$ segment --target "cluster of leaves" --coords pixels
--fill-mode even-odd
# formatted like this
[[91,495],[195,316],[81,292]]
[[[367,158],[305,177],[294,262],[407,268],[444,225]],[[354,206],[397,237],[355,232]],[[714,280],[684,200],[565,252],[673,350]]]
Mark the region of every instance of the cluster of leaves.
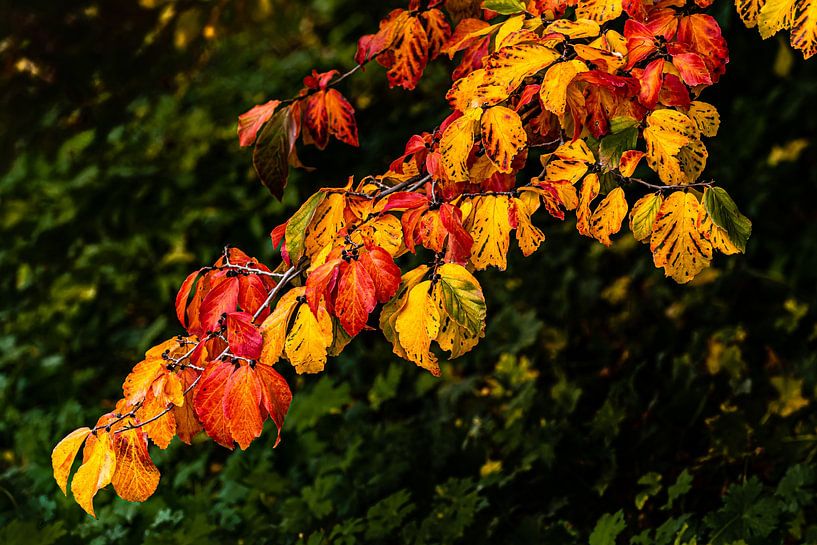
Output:
[[[273,246],[281,248],[282,262],[274,271],[232,247],[214,265],[190,274],[176,297],[177,316],[189,334],[152,348],[126,381],[123,399],[93,427],[76,430],[54,448],[54,474],[64,491],[77,450],[84,444],[83,463],[71,483],[75,498],[92,515],[95,492],[110,483],[126,499],[143,500],[155,490],[159,474],[147,455],[147,439],[164,449],[176,433],[187,442],[201,429],[223,446],[247,448],[269,416],[279,429],[292,399],[288,385],[271,366],[284,358],[300,373],[316,373],[370,322],[380,303],[380,327],[396,354],[439,376],[440,370],[432,342],[455,358],[471,350],[485,333],[486,297],[471,270],[506,269],[512,231],[523,254],[533,254],[545,238],[531,218],[540,207],[559,220],[575,209],[578,231],[609,246],[630,211],[630,227],[636,239],[648,242],[656,265],[678,282],[688,282],[711,263],[713,249],[728,254],[743,251],[752,226],[725,191],[699,179],[708,155],[701,138],[716,134],[720,120],[713,106],[692,98],[719,79],[729,59],[716,20],[681,2],[645,3],[551,2],[486,2],[475,19],[452,13],[458,23],[452,31],[436,0],[391,12],[377,33],[360,39],[356,67],[345,74],[312,72],[297,98],[258,105],[239,119],[239,140],[244,145],[255,144],[254,162],[261,180],[277,196],[282,195],[290,167],[302,165],[295,152],[297,139],[324,148],[330,135],[352,146],[358,143],[353,107],[332,87],[373,58],[387,68],[390,85],[413,89],[429,61],[444,51],[452,56],[465,51],[447,97],[454,111],[434,131],[413,136],[387,173],[316,192],[286,223],[271,231]],[[433,259],[402,274],[394,259],[424,248]],[[643,158],[662,184],[633,177]],[[542,174],[525,179],[523,171],[533,154],[538,154]],[[629,209],[624,187],[651,189]],[[623,33],[611,28],[624,16]],[[591,205],[601,192],[607,194],[594,209]]]

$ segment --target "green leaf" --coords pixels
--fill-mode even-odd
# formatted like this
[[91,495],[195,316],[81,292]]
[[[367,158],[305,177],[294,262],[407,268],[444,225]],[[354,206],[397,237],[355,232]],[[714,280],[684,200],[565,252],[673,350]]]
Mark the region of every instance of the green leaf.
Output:
[[589,545],[615,545],[617,536],[627,527],[623,516],[623,512],[620,510],[614,514],[605,514],[599,519],[593,531],[590,536],[589,541]]
[[647,501],[650,497],[655,495],[660,491],[662,487],[661,483],[662,477],[659,473],[651,472],[644,475],[638,480],[638,484],[644,487],[642,491],[638,493],[635,499],[635,504],[638,510],[642,510]]
[[684,469],[679,475],[675,483],[668,488],[668,500],[663,509],[670,509],[675,501],[686,494],[691,490],[693,478],[687,469]]
[[802,508],[813,504],[814,500],[814,491],[812,488],[817,480],[817,472],[811,467],[802,464],[798,464],[789,468],[778,485],[775,494],[780,500],[782,505],[782,509],[788,512],[793,513]]
[[285,231],[285,238],[286,246],[292,265],[297,264],[304,252],[306,231],[309,224],[317,208],[323,201],[326,197],[326,193],[318,191],[309,198],[290,219],[287,224]]
[[289,153],[291,148],[289,112],[289,108],[283,108],[275,113],[267,123],[258,137],[253,154],[253,164],[262,184],[280,201],[282,197],[285,186],[286,188],[289,169]]
[[507,15],[519,13],[525,11],[525,4],[520,0],[485,0],[483,3],[483,8],[491,10],[503,15]]
[[774,499],[763,494],[763,487],[756,477],[752,477],[745,483],[731,485],[723,499],[724,505],[721,509],[707,516],[704,521],[707,527],[713,532],[710,541],[713,545],[718,545],[741,540],[753,541],[765,538],[774,531],[778,520],[779,504]]
[[709,216],[715,224],[725,230],[731,242],[743,252],[752,230],[752,222],[739,211],[736,204],[724,189],[717,187],[707,187],[704,193],[704,206]]
[[[601,139],[599,149],[599,160],[606,170],[612,170],[618,167],[622,154],[626,151],[635,149],[637,143],[638,133],[637,127],[633,126],[621,126],[619,131],[615,131]],[[631,119],[629,118],[615,118],[618,119]]]
[[467,329],[472,335],[479,335],[483,329],[486,315],[486,305],[482,290],[478,282],[463,266],[455,264],[446,264],[439,268],[439,281],[443,297],[443,302],[446,311],[453,320]]

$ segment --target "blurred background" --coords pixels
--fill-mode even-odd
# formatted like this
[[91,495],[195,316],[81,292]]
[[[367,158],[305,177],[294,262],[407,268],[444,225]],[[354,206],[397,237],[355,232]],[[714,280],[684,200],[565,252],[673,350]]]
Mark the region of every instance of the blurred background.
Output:
[[755,225],[745,256],[720,257],[692,285],[678,286],[653,267],[648,251],[627,235],[610,249],[577,235],[570,219],[562,224],[538,217],[549,239],[531,259],[514,252],[508,271],[480,274],[489,303],[488,335],[473,353],[444,366],[440,380],[395,357],[380,334],[363,334],[319,376],[298,377],[281,365],[296,395],[277,450],[270,430],[246,452],[231,453],[202,438],[190,448],[175,441],[166,451],[152,451],[163,477],[155,496],[141,506],[118,499],[108,487],[96,497],[97,521],[60,493],[51,475],[50,451],[69,430],[92,423],[120,397],[122,380],[148,347],[181,331],[171,307],[176,290],[189,271],[214,261],[228,242],[268,262],[274,258],[267,234],[318,187],[342,185],[348,176],[382,172],[412,134],[436,125],[444,114],[448,60],[433,62],[417,91],[388,90],[383,69],[375,66],[341,84],[359,112],[360,150],[333,141],[323,154],[307,147],[301,157],[317,171],[293,173],[283,204],[274,201],[254,177],[250,152],[239,149],[235,133],[236,116],[258,102],[294,95],[311,69],[351,68],[357,36],[376,30],[379,19],[401,3],[379,0],[64,0],[0,1],[0,544],[441,543],[652,544],[691,543],[817,543],[814,491],[817,444],[817,232],[815,151],[817,59],[805,62],[779,39],[764,40],[741,24],[730,2],[717,1],[714,10],[726,33],[733,58],[723,79],[701,97],[721,110],[721,133],[710,141],[707,174],[728,190]]

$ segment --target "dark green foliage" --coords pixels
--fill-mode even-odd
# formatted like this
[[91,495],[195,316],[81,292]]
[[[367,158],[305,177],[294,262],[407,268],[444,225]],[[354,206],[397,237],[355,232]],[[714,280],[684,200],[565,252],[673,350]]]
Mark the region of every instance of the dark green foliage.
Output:
[[[59,491],[51,476],[49,453],[60,437],[110,408],[127,373],[146,348],[180,331],[171,310],[175,291],[188,272],[215,259],[228,242],[267,262],[274,258],[267,235],[317,187],[384,170],[410,135],[439,123],[447,79],[432,65],[417,92],[387,91],[383,70],[373,66],[342,84],[358,110],[362,150],[332,142],[324,153],[305,148],[300,158],[317,172],[293,171],[282,205],[273,200],[252,174],[251,153],[239,150],[234,131],[236,115],[267,98],[291,96],[310,69],[350,68],[356,37],[373,29],[392,4],[348,0],[188,2],[99,3],[88,1],[34,2],[0,7],[8,59],[26,58],[40,69],[37,75],[2,63],[0,194],[0,543],[52,544],[398,543],[497,543],[657,545],[817,543],[815,389],[817,382],[817,220],[814,142],[795,160],[767,162],[774,147],[817,134],[817,62],[796,60],[786,77],[773,72],[780,45],[744,29],[727,1],[719,9],[733,57],[725,78],[703,96],[722,112],[721,135],[711,140],[709,170],[755,224],[744,256],[716,259],[713,272],[685,287],[663,278],[640,245],[627,239],[609,249],[576,235],[571,220],[560,225],[536,216],[549,238],[537,255],[526,259],[514,251],[508,271],[479,275],[488,301],[488,335],[473,353],[444,366],[439,380],[391,355],[388,343],[375,333],[362,334],[321,376],[298,377],[281,365],[296,395],[277,450],[270,430],[246,452],[231,453],[205,440],[153,452],[163,477],[156,495],[144,504],[128,504],[106,489],[96,498],[98,520],[91,519]],[[200,37],[214,10],[220,10],[214,40]]]

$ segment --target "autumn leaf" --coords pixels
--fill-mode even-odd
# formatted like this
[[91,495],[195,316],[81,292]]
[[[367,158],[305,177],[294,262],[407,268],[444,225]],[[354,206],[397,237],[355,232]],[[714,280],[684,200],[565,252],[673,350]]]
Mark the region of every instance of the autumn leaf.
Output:
[[521,85],[524,79],[548,67],[561,56],[557,51],[544,45],[535,43],[524,43],[501,48],[488,59],[485,67],[486,71],[484,81],[477,90],[477,96],[482,99],[483,106],[492,106],[504,100]]
[[261,384],[261,406],[265,412],[273,421],[277,429],[277,435],[273,447],[279,444],[281,437],[281,430],[292,400],[292,394],[288,384],[280,374],[270,367],[263,365],[257,365],[254,369],[256,375]]
[[239,116],[237,130],[240,146],[244,147],[252,145],[255,141],[258,132],[261,128],[271,117],[280,103],[278,100],[270,100],[267,103],[255,106],[250,110]]
[[483,270],[490,266],[494,266],[505,271],[509,241],[510,225],[509,216],[510,208],[508,196],[490,196],[474,198],[473,222],[469,230],[474,241],[471,251],[471,262],[477,270]]
[[338,285],[338,292],[335,304],[335,313],[344,329],[351,336],[356,336],[366,325],[369,315],[376,305],[375,288],[374,283],[365,266],[358,260],[353,259],[342,265]]
[[523,127],[521,119],[516,112],[508,108],[500,106],[494,106],[483,113],[480,125],[483,145],[488,156],[494,164],[499,172],[508,173],[513,171],[512,163],[514,158],[524,149],[527,143],[527,136]]
[[516,238],[523,255],[528,256],[532,255],[538,248],[545,239],[544,233],[537,227],[533,225],[531,218],[532,214],[538,209],[540,203],[539,198],[539,194],[532,191],[525,191],[520,193],[520,198],[513,198],[513,212],[516,218]]
[[431,282],[426,280],[413,287],[408,294],[405,305],[397,315],[394,325],[400,344],[404,351],[406,359],[429,371],[435,376],[439,376],[440,372],[436,356],[430,352],[431,341],[436,338],[439,331],[440,317],[429,294],[431,287]]
[[[232,437],[242,450],[246,449],[255,438],[259,437],[263,429],[263,416],[261,411],[262,391],[262,386],[251,366],[243,364],[230,373],[225,385],[222,400],[223,415],[227,422],[227,426]],[[214,406],[214,411],[219,409]]]
[[238,300],[240,287],[238,277],[227,278],[210,290],[204,298],[201,307],[200,314],[201,334],[212,332],[219,329],[219,323],[222,319],[223,315],[235,311],[238,304]]
[[654,193],[643,196],[639,199],[632,208],[630,214],[629,227],[634,236],[637,241],[648,242],[659,210],[663,202],[663,198],[660,193]]
[[289,108],[284,108],[276,111],[265,125],[258,136],[253,155],[253,164],[262,184],[279,200],[283,197],[283,191],[287,184],[289,169],[289,157],[293,141],[293,135]]
[[286,355],[298,374],[307,373],[316,373],[322,371],[327,359],[327,348],[332,345],[333,331],[331,318],[324,307],[320,307],[317,316],[311,311],[308,305],[302,304],[297,308],[293,325],[286,338],[285,345],[285,351]]
[[115,434],[113,440],[113,448],[115,453],[116,465],[111,481],[117,494],[126,501],[139,502],[145,501],[156,491],[160,478],[160,472],[151,459],[148,452],[147,438],[142,429],[125,429]]
[[485,327],[486,308],[485,299],[480,285],[476,278],[461,265],[450,263],[442,265],[437,271],[438,278],[437,282],[440,288],[446,313],[458,324],[464,327],[473,334],[477,336]]
[[71,490],[76,502],[89,514],[95,517],[93,499],[98,491],[110,483],[116,467],[116,460],[111,442],[110,433],[99,433],[95,435],[88,435],[83,452],[83,462],[72,479]]
[[326,197],[316,208],[305,229],[305,256],[313,258],[333,242],[345,224],[344,213],[346,206],[346,200],[344,195],[340,193],[329,193]]
[[579,196],[579,201],[576,209],[577,221],[577,229],[580,234],[587,236],[592,236],[590,233],[590,221],[591,215],[590,204],[598,195],[600,188],[600,183],[597,174],[591,173],[584,178]]
[[263,341],[263,346],[259,362],[266,365],[271,366],[278,361],[283,351],[290,318],[298,303],[298,298],[304,294],[304,287],[292,289],[283,295],[278,301],[273,312],[264,320],[259,328]]
[[196,413],[208,436],[221,445],[230,449],[234,448],[234,443],[227,418],[225,416],[223,408],[223,399],[227,382],[234,369],[234,365],[226,361],[214,361],[206,367],[196,391],[194,398],[194,405]]
[[544,108],[560,116],[564,114],[566,106],[568,86],[579,73],[586,72],[588,69],[585,63],[579,60],[571,60],[552,65],[547,71],[543,80],[540,92],[541,101]]
[[744,253],[752,228],[752,222],[739,211],[736,204],[724,189],[717,187],[707,187],[704,192],[703,201],[707,214],[717,226],[724,230],[732,244]]
[[482,113],[481,109],[470,109],[462,116],[451,123],[445,130],[442,135],[439,148],[442,161],[442,166],[448,179],[455,182],[463,182],[469,179],[467,162],[470,152],[474,145],[474,140],[477,133],[478,122]]
[[705,136],[710,137],[716,136],[720,125],[720,117],[716,108],[710,104],[699,101],[691,101],[689,111],[689,116],[694,122],[699,131]]
[[52,451],[51,458],[54,478],[62,491],[67,495],[67,482],[70,471],[79,449],[91,432],[90,428],[86,427],[82,427],[75,430],[69,434],[58,443]]
[[286,225],[285,234],[285,243],[292,263],[297,264],[304,253],[307,227],[311,224],[317,208],[323,203],[328,194],[322,191],[318,191],[306,200],[301,206],[296,213],[292,215]]
[[230,350],[233,355],[250,359],[255,360],[261,355],[263,344],[263,339],[261,334],[253,324],[253,318],[249,313],[243,312],[232,312],[227,314],[225,323],[226,325],[226,337]]
[[667,276],[672,277],[677,283],[687,283],[710,264],[712,253],[712,246],[702,233],[699,227],[706,212],[694,194],[676,190],[660,206],[654,225],[650,241],[650,248],[653,253],[655,266],[664,269]]
[[339,91],[333,89],[324,89],[314,94],[307,99],[304,119],[318,149],[325,149],[330,135],[347,144],[355,147],[359,147],[357,126],[354,115],[354,109]]
[[579,0],[576,9],[576,17],[587,19],[601,23],[613,20],[620,16],[622,12],[622,0]]
[[609,236],[616,233],[620,230],[622,222],[627,215],[628,205],[622,187],[617,187],[607,194],[594,211],[589,221],[589,229],[590,235],[603,244],[609,247],[612,243]]
[[662,181],[669,185],[679,185],[693,183],[703,170],[708,155],[705,147],[699,139],[700,132],[692,119],[680,112],[668,109],[656,110],[647,117],[647,127],[642,131],[647,144],[647,161],[650,168],[657,172]]
[[429,50],[430,46],[428,36],[421,20],[417,17],[411,16],[396,30],[392,44],[389,49],[389,56],[385,59],[378,57],[379,62],[388,68],[387,77],[390,87],[400,86],[407,90],[413,90],[419,81],[429,59]]
[[393,258],[389,252],[379,246],[375,246],[367,249],[360,254],[359,261],[365,268],[372,280],[374,287],[374,294],[377,302],[384,303],[391,299],[397,290],[401,281],[400,269],[395,263]]

